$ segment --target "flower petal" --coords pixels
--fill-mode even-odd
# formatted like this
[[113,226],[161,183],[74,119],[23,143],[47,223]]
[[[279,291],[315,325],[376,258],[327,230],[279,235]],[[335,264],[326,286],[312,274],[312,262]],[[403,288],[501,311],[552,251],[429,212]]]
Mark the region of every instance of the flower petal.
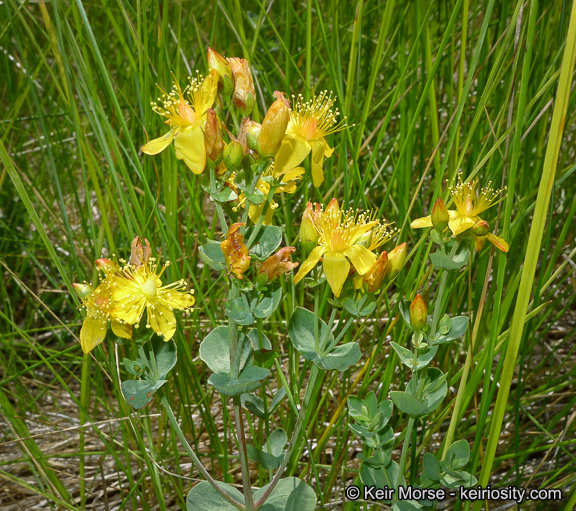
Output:
[[132,337],[132,325],[130,325],[113,320],[112,319],[111,324],[112,331],[115,335],[122,338],[131,339]]
[[204,134],[200,126],[196,124],[179,131],[175,138],[174,145],[177,158],[183,160],[193,173],[198,174],[202,173],[206,164],[206,156],[204,138]]
[[324,256],[323,267],[326,278],[330,286],[336,297],[340,295],[342,288],[350,270],[350,264],[344,256],[344,254],[335,252],[327,252]]
[[324,157],[330,157],[333,151],[328,145],[324,139],[309,142],[312,149],[312,175],[314,186],[319,187],[324,180],[324,173],[322,168]]
[[433,226],[431,218],[431,216],[426,216],[428,217],[424,217],[414,220],[411,224],[411,228],[415,229],[420,228],[424,228],[431,227]]
[[98,319],[88,316],[84,321],[80,334],[80,340],[82,349],[84,353],[88,353],[104,340],[107,329],[107,321],[104,319]]
[[166,289],[161,289],[158,293],[158,298],[162,301],[163,305],[170,307],[174,309],[185,310],[192,308],[195,303],[195,297],[190,293],[181,291]]
[[365,247],[361,245],[353,245],[344,252],[344,253],[350,260],[354,266],[359,275],[363,275],[370,269],[377,260],[377,256],[370,251]]
[[310,152],[311,148],[307,141],[299,137],[289,136],[285,136],[278,152],[275,157],[274,176],[278,177],[290,171],[298,166],[307,156]]
[[167,306],[157,301],[154,305],[148,305],[147,310],[148,318],[148,322],[151,328],[158,334],[163,336],[165,341],[171,340],[176,330],[176,320],[173,312]]
[[209,75],[205,79],[200,88],[193,96],[193,103],[192,105],[196,114],[196,118],[199,118],[205,115],[208,109],[212,107],[216,97],[218,89],[218,74],[216,70],[211,70]]
[[468,216],[464,216],[456,211],[449,210],[448,212],[450,217],[448,224],[450,229],[454,236],[458,235],[470,228],[475,224],[478,219],[477,217],[473,218]]
[[294,284],[296,284],[307,274],[314,268],[320,259],[327,249],[323,246],[316,246],[312,251],[308,257],[301,266],[300,269],[294,278]]
[[486,237],[492,244],[502,251],[506,253],[509,251],[509,246],[507,242],[503,239],[491,233],[488,233]]
[[142,152],[149,155],[155,155],[163,151],[174,139],[175,133],[174,128],[164,135],[158,138],[154,139],[150,141],[142,147]]

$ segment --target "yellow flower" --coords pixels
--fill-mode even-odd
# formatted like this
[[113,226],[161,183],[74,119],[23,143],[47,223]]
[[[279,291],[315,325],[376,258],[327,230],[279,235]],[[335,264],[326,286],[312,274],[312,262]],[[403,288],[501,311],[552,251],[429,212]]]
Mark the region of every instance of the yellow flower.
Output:
[[187,284],[182,280],[163,286],[160,277],[169,263],[167,262],[158,273],[158,266],[154,258],[150,258],[147,264],[138,266],[126,265],[116,274],[112,278],[112,295],[113,307],[110,313],[114,319],[129,325],[138,325],[146,308],[147,313],[147,328],[151,328],[158,334],[163,336],[165,341],[172,338],[176,329],[176,321],[173,309],[189,311],[195,303],[193,294],[183,291]]
[[[503,200],[504,197],[498,198],[503,190],[490,188],[490,181],[487,187],[483,188],[477,194],[476,189],[479,180],[477,179],[463,183],[459,174],[457,184],[450,187],[450,193],[456,206],[456,210],[448,210],[449,217],[448,226],[453,235],[469,234],[468,230],[475,226],[479,222],[483,222],[479,215],[492,206]],[[509,247],[506,241],[499,237],[489,232],[484,237],[498,248],[504,252],[508,252]],[[411,228],[421,228],[432,227],[433,225],[431,216],[415,219],[411,224]],[[476,243],[477,249],[481,244]]]
[[112,277],[119,268],[114,262],[106,259],[99,259],[96,263],[99,269],[105,273],[105,277],[98,286],[94,290],[89,284],[72,284],[82,299],[84,307],[86,311],[86,317],[81,328],[80,337],[81,346],[84,353],[88,353],[104,340],[107,330],[109,321],[115,335],[128,339],[132,337],[132,327],[121,323],[111,316],[111,312],[113,304],[112,299]]
[[[351,263],[358,275],[364,275],[370,270],[376,261],[377,257],[372,251],[390,239],[395,232],[387,230],[388,225],[372,219],[370,214],[359,214],[353,211],[341,212],[337,199],[333,199],[325,209],[317,207],[311,216],[318,234],[318,244],[303,263],[294,279],[296,285],[323,257],[323,268],[327,281],[335,295],[339,297],[345,281],[350,274]],[[369,242],[362,236],[371,232]],[[363,244],[357,243],[360,240]]]
[[190,83],[183,91],[175,81],[171,93],[164,93],[152,107],[155,112],[167,118],[166,122],[172,129],[162,137],[152,140],[142,147],[142,151],[149,155],[158,154],[174,141],[174,145],[177,158],[183,160],[190,169],[196,174],[201,174],[206,165],[206,157],[205,140],[203,128],[206,122],[206,116],[208,109],[212,107],[218,90],[218,73],[213,69],[203,82],[200,75],[194,79],[190,79]]
[[336,100],[325,90],[319,95],[305,103],[301,95],[296,99],[285,134],[275,159],[275,168],[274,175],[278,177],[299,166],[302,161],[312,152],[312,175],[314,186],[319,187],[325,179],[322,167],[324,157],[330,157],[333,152],[324,138],[332,133],[342,130],[345,126],[336,119],[339,114],[338,110],[333,111],[331,107]]

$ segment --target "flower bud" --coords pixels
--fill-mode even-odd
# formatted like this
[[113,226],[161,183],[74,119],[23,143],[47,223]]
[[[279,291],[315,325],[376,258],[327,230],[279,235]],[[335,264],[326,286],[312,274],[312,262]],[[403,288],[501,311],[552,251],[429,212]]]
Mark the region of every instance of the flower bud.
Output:
[[427,308],[425,303],[421,295],[417,294],[415,298],[412,302],[409,309],[411,326],[417,331],[420,331],[426,325],[427,319]]
[[260,153],[265,156],[273,156],[279,149],[287,128],[290,117],[290,103],[284,96],[282,92],[275,91],[274,95],[277,99],[268,110],[262,124],[262,128],[259,140],[261,149]]
[[388,254],[388,264],[386,268],[386,273],[385,277],[388,281],[394,279],[403,267],[406,258],[407,250],[407,243],[403,243],[395,248],[390,252]]
[[384,250],[378,257],[376,261],[368,271],[364,274],[363,278],[364,286],[367,292],[373,293],[381,287],[385,277],[388,264],[388,253]]
[[244,242],[244,236],[238,231],[245,223],[236,223],[230,226],[226,239],[221,242],[221,249],[224,254],[226,262],[230,272],[234,273],[238,279],[243,279],[243,273],[249,268],[250,264],[251,258],[248,254],[248,249]]
[[234,88],[234,79],[232,71],[226,59],[220,55],[217,51],[211,48],[208,48],[208,64],[210,69],[216,70],[218,77],[218,88],[221,93],[227,96],[231,94]]
[[223,162],[225,166],[228,170],[235,170],[241,164],[243,156],[243,152],[241,144],[238,140],[233,140],[225,146],[223,153]]
[[261,266],[259,270],[257,278],[259,283],[265,284],[275,278],[292,270],[300,264],[297,262],[292,263],[290,257],[292,253],[296,251],[296,247],[283,247],[275,254],[267,258]]
[[[256,143],[260,133],[261,125],[246,117],[242,119],[240,129],[238,135],[238,140],[242,146],[243,154],[246,154],[251,147],[251,146],[256,147]],[[249,141],[249,136],[250,138],[250,144]]]
[[[147,264],[150,257],[152,253],[150,244],[148,240],[137,235],[133,240],[131,244],[131,248],[130,265],[137,267]],[[142,244],[142,240],[144,241],[145,245]]]
[[261,148],[259,140],[261,133],[261,125],[251,120],[247,125],[247,143],[249,148],[258,153],[261,154]]
[[239,111],[243,117],[248,116],[254,107],[256,100],[255,95],[255,91],[249,63],[245,59],[237,58],[228,58],[227,61],[232,71],[234,79],[233,101],[235,106]]
[[302,220],[300,227],[300,240],[304,245],[307,250],[309,245],[316,246],[318,241],[318,234],[314,223],[313,214],[313,205],[309,201],[303,215]]
[[206,158],[207,163],[211,168],[215,168],[221,158],[222,153],[225,145],[221,135],[220,124],[216,112],[212,109],[208,109],[207,114],[206,123],[204,131],[204,135]]
[[89,295],[93,293],[93,287],[85,283],[82,284],[76,283],[71,284],[73,285],[74,289],[81,299],[85,300]]
[[118,263],[109,259],[105,258],[100,258],[95,261],[97,268],[105,273],[105,274],[114,273],[120,270]]
[[473,225],[472,229],[472,233],[477,236],[486,236],[489,232],[489,226],[488,222],[481,220],[480,220]]
[[448,225],[449,219],[449,215],[448,210],[443,200],[440,197],[435,203],[432,210],[431,217],[432,223],[435,229],[440,232],[444,231]]

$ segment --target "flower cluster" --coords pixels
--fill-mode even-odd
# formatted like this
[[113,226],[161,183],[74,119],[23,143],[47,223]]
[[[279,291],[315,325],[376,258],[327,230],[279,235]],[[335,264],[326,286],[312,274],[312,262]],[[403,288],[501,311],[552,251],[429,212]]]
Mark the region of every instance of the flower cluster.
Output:
[[151,257],[151,251],[147,239],[143,247],[138,236],[133,242],[130,262],[121,266],[117,263],[108,259],[100,259],[96,261],[97,268],[104,274],[96,290],[85,284],[74,284],[76,289],[82,299],[86,314],[80,335],[82,349],[86,354],[104,340],[109,323],[114,333],[119,337],[132,338],[132,325],[139,327],[145,309],[147,313],[146,328],[150,328],[167,340],[172,338],[176,329],[175,309],[187,311],[191,310],[195,302],[192,292],[185,292],[186,283],[182,280],[164,286],[161,277],[169,262],[159,268],[156,259]]
[[326,279],[335,295],[339,297],[345,282],[353,269],[352,275],[356,274],[355,281],[356,287],[361,287],[365,279],[371,293],[381,285],[386,274],[388,263],[387,255],[379,257],[373,252],[392,238],[397,231],[388,228],[390,224],[381,222],[368,213],[359,213],[355,211],[342,211],[336,199],[332,199],[325,209],[320,205],[309,203],[304,214],[300,232],[302,242],[316,245],[294,278],[296,284],[314,268],[321,259]]
[[490,188],[491,183],[477,192],[478,179],[463,182],[459,174],[456,184],[448,188],[457,210],[448,210],[441,198],[437,201],[430,216],[417,219],[412,222],[411,228],[420,228],[433,227],[442,232],[447,226],[454,237],[471,237],[477,251],[480,251],[486,239],[503,252],[508,252],[509,247],[507,242],[489,231],[489,224],[478,216],[483,212],[504,199],[500,195],[503,190]]

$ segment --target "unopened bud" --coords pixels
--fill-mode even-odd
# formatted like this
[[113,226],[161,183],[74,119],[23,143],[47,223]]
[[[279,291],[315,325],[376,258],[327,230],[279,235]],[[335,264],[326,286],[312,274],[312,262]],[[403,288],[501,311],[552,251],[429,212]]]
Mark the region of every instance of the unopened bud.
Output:
[[481,220],[480,220],[473,225],[472,229],[472,233],[477,236],[486,236],[489,232],[489,226],[488,222]]
[[118,263],[109,259],[105,258],[97,259],[95,263],[97,268],[107,274],[116,272],[120,270]]
[[233,101],[235,106],[239,111],[243,117],[248,116],[254,107],[256,101],[255,92],[252,76],[249,63],[245,59],[237,58],[228,58],[227,61],[232,71],[234,79]]
[[79,296],[80,298],[85,299],[94,291],[92,287],[89,285],[84,283],[82,284],[76,283],[71,284],[73,285],[74,289]]
[[443,200],[440,197],[435,203],[432,210],[431,217],[432,223],[435,229],[440,232],[444,231],[448,225],[449,219],[449,215],[448,210]]
[[274,95],[277,99],[268,110],[262,124],[262,128],[259,140],[261,149],[260,153],[265,156],[273,156],[279,149],[287,128],[290,117],[290,103],[284,96],[282,92],[275,91]]
[[[150,244],[148,240],[137,235],[133,240],[131,244],[131,248],[130,265],[137,267],[142,266],[147,264],[152,252]],[[144,245],[142,244],[142,240],[144,241]]]
[[230,226],[226,239],[221,242],[221,249],[224,254],[227,265],[230,271],[235,274],[238,279],[243,279],[243,273],[249,268],[250,264],[251,258],[248,254],[249,252],[247,247],[244,243],[244,236],[238,231],[245,223],[236,223]]
[[234,88],[234,79],[232,71],[226,59],[220,55],[217,51],[211,48],[208,48],[208,64],[210,69],[214,69],[218,74],[218,88],[221,93],[227,96],[231,94]]
[[300,240],[303,243],[308,252],[309,245],[316,246],[318,241],[318,234],[314,223],[313,214],[313,205],[309,201],[303,215],[302,220],[300,227]]
[[386,270],[386,274],[385,278],[388,280],[391,280],[395,278],[403,267],[406,258],[407,250],[407,243],[403,243],[395,248],[390,252],[388,254],[388,264]]
[[296,247],[283,247],[275,254],[267,258],[261,266],[257,278],[259,283],[265,284],[275,278],[292,270],[300,264],[297,262],[292,263],[290,257],[292,253],[296,251]]
[[221,135],[220,123],[215,111],[211,108],[207,110],[206,126],[205,124],[204,134],[205,148],[207,160],[207,164],[211,168],[215,168],[219,162],[225,145]]
[[261,133],[261,128],[262,128],[260,124],[253,121],[250,121],[247,125],[247,143],[249,148],[258,153],[261,154],[261,148],[259,140]]
[[417,331],[420,331],[426,325],[427,319],[427,308],[425,303],[421,295],[417,294],[415,298],[412,302],[409,309],[411,326]]
[[330,218],[330,219],[335,221],[335,223],[340,223],[337,221],[339,221],[341,213],[338,201],[335,197],[329,203],[325,210],[325,212]]
[[376,261],[368,271],[364,274],[363,279],[366,291],[370,293],[373,293],[381,287],[387,272],[388,260],[388,255],[386,251],[383,251],[378,257]]
[[223,162],[225,166],[228,170],[235,170],[241,164],[243,156],[243,152],[241,144],[238,140],[233,140],[225,146],[223,153]]

